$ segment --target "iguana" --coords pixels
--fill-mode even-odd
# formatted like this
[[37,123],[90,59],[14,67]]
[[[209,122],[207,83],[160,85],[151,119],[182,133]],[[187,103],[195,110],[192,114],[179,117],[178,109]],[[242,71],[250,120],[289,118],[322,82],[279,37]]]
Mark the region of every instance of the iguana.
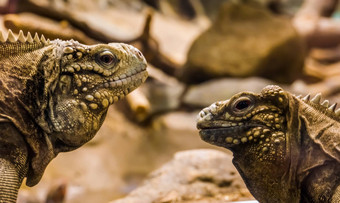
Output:
[[58,153],[74,150],[90,140],[96,133],[104,121],[108,107],[139,86],[147,78],[146,61],[141,52],[132,46],[120,43],[100,44],[88,46],[73,40],[66,41],[58,40],[46,40],[44,36],[39,37],[36,33],[34,37],[29,33],[25,36],[21,30],[17,39],[10,29],[6,39],[0,31],[0,181],[0,202],[15,202],[19,188],[24,177],[27,177],[26,184],[31,187],[39,182],[47,165]]
[[217,102],[199,112],[197,125],[202,139],[209,143],[226,148],[232,151],[234,156],[233,163],[239,172],[253,196],[261,202],[283,202],[287,203],[304,202],[340,202],[340,109],[335,111],[336,104],[330,105],[327,99],[320,104],[321,95],[317,94],[314,98],[310,99],[310,94],[303,98],[297,97],[277,86],[267,86],[258,94],[247,92],[242,92],[225,101]]

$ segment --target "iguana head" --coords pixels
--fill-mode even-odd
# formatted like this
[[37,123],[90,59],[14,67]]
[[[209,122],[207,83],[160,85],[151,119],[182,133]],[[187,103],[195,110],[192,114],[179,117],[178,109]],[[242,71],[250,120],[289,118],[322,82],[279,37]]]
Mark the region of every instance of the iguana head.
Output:
[[[289,172],[290,162],[289,132],[287,132],[287,118],[290,117],[288,110],[291,102],[289,94],[277,86],[268,86],[259,94],[248,92],[244,92],[237,94],[228,100],[214,103],[209,107],[204,109],[199,113],[197,126],[200,131],[200,135],[203,140],[214,145],[221,146],[231,150],[234,156],[233,163],[239,172],[246,184],[248,188],[255,198],[261,202],[273,202],[283,197],[287,197],[288,192],[294,198],[296,194],[296,189],[286,185],[296,183],[290,179],[294,175]],[[282,189],[278,193],[278,188]],[[287,200],[282,202],[291,202]]]
[[102,124],[109,106],[125,96],[140,85],[147,78],[146,65],[146,61],[141,52],[132,46],[120,43],[102,44],[89,46],[83,45],[75,41],[51,41],[60,47],[60,67],[61,71],[54,92],[51,96],[49,107],[49,116],[53,131],[52,134],[58,140],[69,146],[79,146],[91,139]]
[[215,103],[201,111],[198,118],[197,126],[200,131],[200,135],[203,140],[212,144],[224,147],[234,151],[242,151],[243,149],[252,150],[258,160],[272,160],[284,156],[284,149],[286,126],[286,116],[284,113],[288,105],[287,96],[283,90],[277,86],[268,86],[259,94],[248,92],[244,92],[237,94],[228,100]]

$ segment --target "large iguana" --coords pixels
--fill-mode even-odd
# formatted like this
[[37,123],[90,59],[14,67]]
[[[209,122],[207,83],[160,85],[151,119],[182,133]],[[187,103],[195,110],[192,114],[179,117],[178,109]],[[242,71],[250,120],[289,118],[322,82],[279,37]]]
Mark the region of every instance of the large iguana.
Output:
[[234,156],[233,163],[241,175],[251,193],[261,202],[283,202],[287,203],[304,202],[340,202],[340,110],[335,110],[335,105],[329,106],[329,102],[325,100],[320,104],[321,95],[317,94],[312,100],[309,95],[301,99],[276,86],[266,86],[259,95],[248,92],[240,93],[225,101],[217,102],[199,113],[197,126],[200,131],[200,135],[203,140],[209,143],[230,149]]
[[26,37],[20,30],[17,40],[10,30],[6,40],[0,32],[0,182],[0,202],[15,202],[18,190],[24,177],[27,177],[26,185],[33,186],[39,182],[48,163],[59,153],[73,150],[81,146],[94,136],[102,124],[109,106],[122,98],[141,84],[147,78],[146,61],[140,51],[129,45],[119,43],[101,44],[89,46],[81,44],[76,41],[46,40],[44,36],[38,37],[37,33],[33,38],[29,32]]

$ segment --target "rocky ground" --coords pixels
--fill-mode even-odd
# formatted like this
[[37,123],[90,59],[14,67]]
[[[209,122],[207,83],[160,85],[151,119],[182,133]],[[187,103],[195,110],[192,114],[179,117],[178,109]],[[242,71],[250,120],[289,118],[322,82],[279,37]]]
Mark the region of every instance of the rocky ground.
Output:
[[[325,35],[315,36],[298,26],[308,9],[302,10],[301,1],[285,0],[228,1],[224,0],[198,1],[171,0],[167,1],[147,0],[91,0],[86,2],[79,0],[24,0],[20,1],[0,1],[1,22],[0,28],[4,33],[9,28],[16,32],[20,30],[42,33],[49,38],[74,39],[87,44],[114,42],[124,42],[132,44],[141,50],[149,63],[149,78],[143,86],[123,100],[111,107],[104,124],[94,139],[81,148],[69,153],[60,154],[48,167],[40,183],[31,189],[23,185],[19,194],[19,202],[35,203],[46,202],[113,202],[117,203],[134,202],[226,202],[253,199],[231,162],[232,156],[228,150],[212,146],[200,140],[196,127],[196,116],[201,109],[218,100],[224,100],[241,91],[259,92],[267,84],[277,84],[294,93],[301,94],[322,92],[331,102],[340,102],[340,75],[338,42],[321,44],[312,43]],[[321,17],[332,22],[330,15]],[[311,25],[318,26],[318,22],[312,21]]]

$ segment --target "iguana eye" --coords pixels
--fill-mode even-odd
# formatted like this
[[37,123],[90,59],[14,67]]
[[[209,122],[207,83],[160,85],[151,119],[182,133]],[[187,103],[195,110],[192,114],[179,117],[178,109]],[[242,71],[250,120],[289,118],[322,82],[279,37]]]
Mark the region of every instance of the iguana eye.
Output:
[[239,112],[247,110],[253,106],[253,101],[248,97],[243,97],[241,98],[240,98],[234,102],[233,107],[232,109],[237,112]]
[[97,59],[96,59],[99,64],[104,66],[109,67],[116,63],[117,61],[117,59],[114,54],[113,54],[109,51],[105,51],[101,52],[101,53],[97,55]]
[[238,102],[235,107],[237,110],[242,110],[248,108],[250,104],[250,101],[248,100],[242,100]]

